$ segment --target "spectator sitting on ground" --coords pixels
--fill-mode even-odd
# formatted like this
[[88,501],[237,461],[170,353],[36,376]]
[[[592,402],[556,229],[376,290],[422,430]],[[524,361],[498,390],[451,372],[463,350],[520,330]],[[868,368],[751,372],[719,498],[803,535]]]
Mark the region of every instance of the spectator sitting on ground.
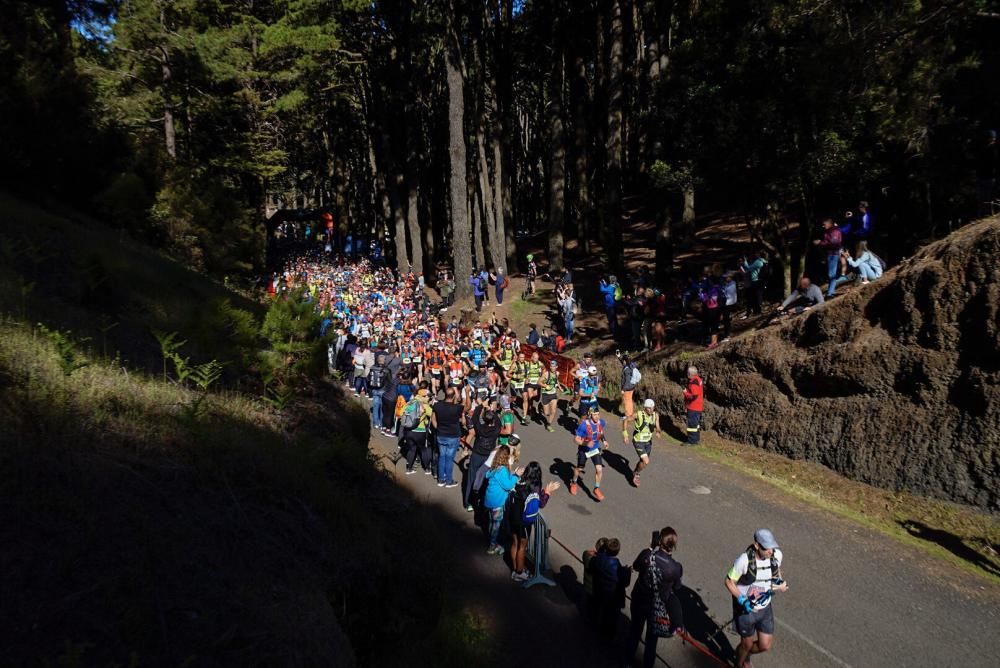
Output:
[[794,290],[790,294],[777,309],[778,315],[791,311],[796,313],[800,313],[814,307],[824,303],[824,297],[822,292],[818,286],[812,284],[808,277],[801,277],[798,289]]
[[529,331],[526,338],[526,343],[529,345],[535,346],[539,345],[540,337],[535,323],[529,323]]
[[867,241],[862,240],[857,243],[855,252],[853,258],[847,250],[842,251],[843,256],[850,267],[857,270],[860,282],[864,285],[880,277],[883,272],[882,264],[873,252],[868,250]]

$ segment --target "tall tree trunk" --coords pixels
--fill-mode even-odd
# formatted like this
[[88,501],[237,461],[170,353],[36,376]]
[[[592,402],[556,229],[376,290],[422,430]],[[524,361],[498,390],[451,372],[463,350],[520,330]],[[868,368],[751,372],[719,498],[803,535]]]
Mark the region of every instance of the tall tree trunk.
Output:
[[407,220],[406,201],[404,194],[404,176],[398,173],[394,177],[394,182],[389,189],[389,196],[391,204],[394,224],[393,230],[396,253],[396,267],[401,274],[409,271],[410,264],[407,252],[406,235]]
[[503,163],[501,141],[501,129],[499,119],[495,119],[493,125],[493,131],[490,142],[492,149],[494,165],[492,187],[492,200],[494,212],[494,228],[491,232],[494,260],[496,268],[507,274],[507,250],[506,230],[503,189]]
[[694,232],[696,214],[695,205],[695,189],[694,184],[687,184],[683,190],[683,201],[682,224],[688,236],[692,236]]
[[587,63],[581,46],[575,48],[572,84],[570,90],[574,105],[573,119],[574,139],[573,162],[576,206],[576,235],[585,254],[591,254],[592,205],[590,199],[589,153],[588,113],[591,107],[589,99],[587,76]]
[[414,272],[418,275],[423,274],[423,252],[419,221],[419,188],[415,173],[409,173],[407,180],[407,234],[410,246],[410,257]]
[[624,264],[621,215],[623,148],[623,45],[622,0],[611,0],[610,29],[610,52],[608,72],[608,96],[607,119],[608,132],[607,145],[607,166],[605,190],[604,214],[605,246],[611,267],[617,270],[622,269]]
[[672,273],[673,269],[673,259],[672,216],[669,205],[661,195],[657,204],[657,224],[655,254],[655,278],[662,286]]
[[450,173],[449,184],[456,285],[456,294],[460,297],[468,297],[471,292],[471,287],[468,283],[472,262],[470,222],[468,216],[468,190],[466,174],[466,148],[464,124],[464,87],[458,59],[461,55],[456,52],[459,44],[457,36],[452,31],[451,43],[445,51],[445,62],[448,93],[448,116]]
[[550,78],[549,115],[550,152],[549,185],[548,258],[550,271],[563,268],[564,252],[565,203],[566,179],[566,144],[562,111],[564,71],[560,13],[561,3],[556,2],[554,6],[554,14],[552,24],[554,53]]

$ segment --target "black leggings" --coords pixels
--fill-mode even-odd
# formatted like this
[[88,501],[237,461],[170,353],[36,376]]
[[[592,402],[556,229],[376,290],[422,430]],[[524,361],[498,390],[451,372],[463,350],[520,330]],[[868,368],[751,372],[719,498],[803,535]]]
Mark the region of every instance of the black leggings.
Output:
[[429,470],[431,465],[431,450],[429,445],[427,432],[407,430],[403,438],[404,444],[406,448],[406,459],[407,471],[413,468],[418,451],[419,451],[422,466],[425,470]]
[[[631,618],[622,659],[624,665],[631,665],[645,626],[645,645],[642,664],[643,668],[653,668],[656,661],[656,649],[658,638],[652,632],[652,628],[648,623],[650,612],[648,606],[638,606],[634,598],[630,607]],[[678,628],[683,627],[683,614],[679,600],[676,595],[671,595],[665,604],[672,628]]]

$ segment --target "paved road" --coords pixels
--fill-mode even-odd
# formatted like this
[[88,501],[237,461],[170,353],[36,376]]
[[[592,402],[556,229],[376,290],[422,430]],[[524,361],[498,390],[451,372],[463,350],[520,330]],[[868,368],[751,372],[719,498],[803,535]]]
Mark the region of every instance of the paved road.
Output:
[[[651,531],[668,524],[676,528],[681,539],[676,557],[684,566],[688,595],[684,611],[695,636],[704,639],[730,618],[730,597],[722,583],[731,561],[751,542],[754,528],[771,527],[785,554],[784,572],[791,590],[775,597],[776,630],[775,650],[754,660],[756,668],[818,666],[994,666],[1000,656],[1000,588],[924,555],[920,551],[791,498],[765,482],[730,469],[666,439],[657,442],[651,464],[644,472],[640,489],[631,488],[623,473],[636,462],[634,450],[623,444],[618,422],[605,411],[611,448],[601,488],[607,500],[596,503],[582,487],[578,496],[570,496],[564,487],[557,492],[544,513],[554,537],[578,555],[601,535],[620,537],[623,545],[623,561],[630,560],[649,542]],[[555,476],[566,472],[564,462],[575,462],[575,446],[568,428],[549,434],[536,424],[517,429],[522,439],[522,462],[537,460]],[[430,476],[398,476],[422,500],[438,505],[457,521],[472,525],[471,517],[461,510],[459,490],[438,489]],[[660,642],[662,659],[672,667],[714,665],[689,648],[673,640]],[[565,579],[581,578],[579,562],[553,542],[551,546],[551,568]],[[714,635],[713,649],[724,657],[739,640],[728,630]],[[394,441],[373,435],[372,444],[381,453],[392,449]],[[495,559],[494,578],[507,578],[510,572]],[[589,471],[585,483],[589,490],[593,477]]]

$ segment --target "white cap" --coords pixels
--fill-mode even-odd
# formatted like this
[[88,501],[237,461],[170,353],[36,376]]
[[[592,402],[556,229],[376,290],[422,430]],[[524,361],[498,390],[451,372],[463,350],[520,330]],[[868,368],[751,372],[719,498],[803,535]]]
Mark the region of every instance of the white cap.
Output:
[[655,408],[655,402],[653,399],[649,398],[644,401],[643,407],[644,405],[644,408]]
[[588,370],[589,374],[594,375],[598,374],[598,369],[594,366],[590,366]]

